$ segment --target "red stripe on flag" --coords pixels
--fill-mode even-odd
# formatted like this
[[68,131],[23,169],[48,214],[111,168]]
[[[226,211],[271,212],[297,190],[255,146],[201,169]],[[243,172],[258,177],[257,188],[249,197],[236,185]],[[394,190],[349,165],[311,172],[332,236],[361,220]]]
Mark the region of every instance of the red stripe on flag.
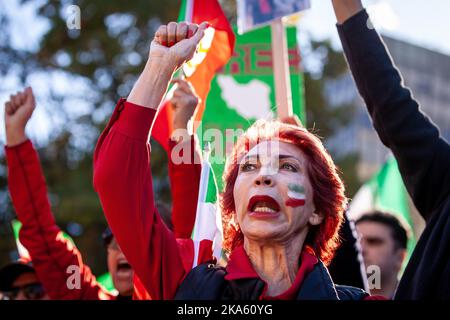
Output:
[[205,21],[208,21],[212,27],[213,27],[217,30],[224,31],[228,34],[228,42],[231,53],[234,49],[235,40],[235,36],[229,23],[220,5],[217,0],[193,0],[194,2],[192,20],[193,23],[199,24]]
[[206,240],[201,240],[199,246],[199,250],[197,262],[197,265],[213,260],[213,241],[205,239]]

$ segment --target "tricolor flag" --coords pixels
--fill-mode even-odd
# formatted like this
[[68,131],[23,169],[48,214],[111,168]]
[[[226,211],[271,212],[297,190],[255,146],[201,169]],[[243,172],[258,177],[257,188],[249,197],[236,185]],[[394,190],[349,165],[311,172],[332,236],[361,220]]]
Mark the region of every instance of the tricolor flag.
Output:
[[26,263],[31,262],[31,257],[28,251],[22,244],[20,241],[19,237],[20,227],[21,229],[21,224],[18,220],[14,220],[10,223],[12,224],[13,232],[17,248],[19,255],[20,260],[21,260]]
[[[361,187],[354,197],[350,204],[348,214],[350,219],[355,220],[365,213],[374,210],[384,210],[394,214],[400,219],[406,222],[409,226],[411,231],[415,230],[414,222],[411,215],[411,210],[408,203],[408,195],[398,168],[398,165],[394,157],[390,157],[379,171],[366,183]],[[414,233],[415,232],[411,232],[411,237],[408,243],[408,257],[413,252],[415,244]]]
[[[201,101],[200,105],[197,109],[195,116],[195,123],[201,120],[205,109],[205,104],[210,88],[210,84],[215,75],[216,71],[223,67],[228,61],[233,53],[235,41],[235,36],[232,29],[217,0],[182,0],[179,18],[179,21],[187,21],[199,24],[206,21],[212,26],[206,30],[205,35],[200,44],[197,52],[192,59],[185,64],[182,69],[186,78],[193,86]],[[161,106],[152,130],[152,136],[168,151],[168,140],[172,132],[172,111],[167,101]],[[195,133],[197,128],[193,128]]]
[[193,268],[197,266],[200,257],[211,255],[211,250],[214,257],[219,261],[222,256],[222,246],[223,236],[222,219],[218,203],[218,191],[215,176],[209,161],[209,145],[207,143],[203,157],[199,194],[197,205],[196,218],[191,238],[194,243],[194,253]]

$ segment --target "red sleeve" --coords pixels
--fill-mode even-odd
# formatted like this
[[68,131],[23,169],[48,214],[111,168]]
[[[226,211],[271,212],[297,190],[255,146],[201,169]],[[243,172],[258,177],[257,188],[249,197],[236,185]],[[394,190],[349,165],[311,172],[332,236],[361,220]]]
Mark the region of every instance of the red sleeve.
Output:
[[121,100],[115,110],[107,127],[102,134],[97,144],[94,156],[94,186],[99,195],[108,222],[120,246],[149,295],[154,299],[173,299],[178,288],[186,272],[179,252],[174,234],[166,227],[156,210],[154,200],[150,162],[150,156],[149,133],[156,111]]
[[[169,142],[169,174],[172,196],[172,219],[176,238],[181,239],[185,239],[190,238],[192,233],[195,222],[201,171],[201,155],[199,143],[195,134],[189,141],[178,143],[171,140]],[[179,161],[185,157],[183,152],[190,152],[189,161]]]
[[[80,253],[72,243],[63,237],[62,232],[57,226],[53,217],[47,195],[47,189],[37,153],[29,140],[17,146],[5,148],[8,167],[8,185],[13,204],[22,226],[20,233],[20,240],[29,252],[35,269],[39,279],[52,299],[93,299],[93,300],[114,298],[101,286],[97,282],[89,267],[84,264]],[[67,286],[68,281],[76,286],[71,289]],[[69,278],[74,275],[79,277],[79,282],[74,278]],[[68,267],[76,265],[77,269],[72,270]],[[79,288],[75,287],[79,284]]]

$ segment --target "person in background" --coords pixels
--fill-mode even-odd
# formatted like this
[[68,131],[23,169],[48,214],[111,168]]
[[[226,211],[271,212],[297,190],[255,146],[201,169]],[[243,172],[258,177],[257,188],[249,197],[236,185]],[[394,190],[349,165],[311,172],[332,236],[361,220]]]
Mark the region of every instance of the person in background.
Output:
[[374,211],[364,214],[355,221],[356,228],[360,238],[360,242],[364,261],[367,270],[370,266],[377,266],[380,271],[380,276],[379,287],[370,287],[371,294],[381,295],[389,298],[393,298],[399,279],[399,274],[407,255],[408,229],[400,220],[390,213],[378,211]]
[[21,261],[13,262],[0,269],[0,300],[48,300],[49,297],[44,287],[38,278],[35,270],[31,265]]
[[[35,100],[31,87],[12,96],[5,106],[6,145],[5,149],[8,167],[8,184],[13,204],[22,227],[20,233],[21,242],[28,250],[32,259],[32,267],[28,265],[27,279],[33,274],[33,289],[40,285],[50,299],[102,300],[131,299],[135,282],[140,283],[136,277],[133,283],[134,273],[132,267],[121,250],[109,228],[104,232],[103,237],[107,253],[107,266],[118,294],[111,294],[97,282],[89,267],[84,263],[81,254],[72,242],[63,237],[61,231],[55,222],[47,196],[47,189],[37,153],[25,133],[25,128],[35,108]],[[185,165],[178,165],[169,160],[169,175],[174,196],[172,217],[176,238],[189,238],[194,224],[201,168],[200,161]],[[174,128],[186,128],[189,120],[194,113],[199,100],[191,86],[181,79],[177,85],[171,105],[174,110]],[[169,210],[165,205],[157,201],[157,205],[167,226],[173,228]],[[4,290],[9,298],[18,297],[15,283],[6,281],[5,289],[13,288],[14,290]],[[200,157],[199,145],[191,147],[192,157]],[[171,139],[169,145],[172,150],[179,143]],[[187,195],[186,199],[180,199],[180,194]],[[15,265],[9,268],[24,268]],[[199,142],[192,140],[192,144]]]
[[450,145],[441,135],[439,130],[421,110],[409,89],[405,87],[399,71],[395,66],[381,38],[370,22],[369,17],[360,0],[332,0],[338,23],[337,27],[347,61],[360,94],[364,100],[375,129],[384,145],[390,148],[396,159],[405,185],[416,207],[426,222],[426,227],[418,241],[399,283],[394,299],[404,300],[409,299],[450,299],[450,149]]

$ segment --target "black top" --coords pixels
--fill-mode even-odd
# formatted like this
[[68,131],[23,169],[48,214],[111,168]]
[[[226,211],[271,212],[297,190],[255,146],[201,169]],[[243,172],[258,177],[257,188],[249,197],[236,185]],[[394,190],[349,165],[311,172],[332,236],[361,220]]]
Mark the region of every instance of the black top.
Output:
[[347,20],[344,24],[337,26],[347,60],[360,93],[366,104],[374,126],[381,140],[393,153],[398,162],[401,175],[408,191],[420,213],[426,221],[426,227],[418,242],[398,287],[395,299],[450,299],[450,146],[440,135],[438,128],[422,113],[417,102],[413,98],[410,91],[403,86],[402,79],[383,43],[376,31],[368,27],[368,16],[365,10]]
[[327,267],[332,278],[335,283],[356,287],[363,289],[365,289],[364,282],[366,275],[361,272],[364,270],[364,265],[361,251],[359,246],[357,246],[357,241],[355,236],[356,232],[354,223],[349,221],[346,212],[344,216],[344,221],[339,232],[341,243],[334,256],[329,266]]
[[[250,278],[231,280],[225,280],[226,269],[219,266],[213,263],[204,263],[191,270],[181,284],[175,296],[175,300],[259,300],[264,291],[265,285],[264,281],[258,278]],[[368,294],[359,288],[334,284],[326,268],[320,260],[314,267],[312,271],[308,273],[302,283],[296,298],[298,300],[362,300],[367,298]]]

